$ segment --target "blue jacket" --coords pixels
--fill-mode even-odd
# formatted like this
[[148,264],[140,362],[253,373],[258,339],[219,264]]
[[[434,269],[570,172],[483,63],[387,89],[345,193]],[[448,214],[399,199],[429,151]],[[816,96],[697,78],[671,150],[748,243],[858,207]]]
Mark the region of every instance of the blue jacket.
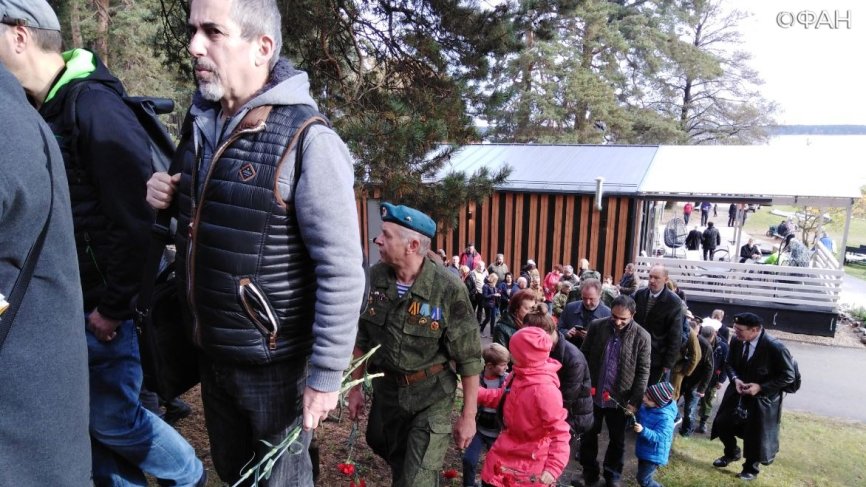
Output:
[[638,415],[638,421],[644,428],[636,438],[636,455],[638,459],[661,465],[667,465],[673,439],[674,425],[677,409],[676,403],[672,401],[662,408],[651,408],[641,405]]

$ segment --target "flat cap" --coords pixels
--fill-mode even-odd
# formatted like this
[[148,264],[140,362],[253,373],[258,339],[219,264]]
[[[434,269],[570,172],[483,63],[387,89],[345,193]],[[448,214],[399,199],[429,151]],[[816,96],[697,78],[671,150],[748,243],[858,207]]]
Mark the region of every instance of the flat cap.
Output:
[[44,0],[0,0],[0,20],[3,24],[10,25],[17,25],[46,30],[60,31],[61,29],[59,21],[56,14],[49,4]]
[[435,237],[436,229],[436,224],[429,216],[413,208],[402,205],[395,205],[385,202],[380,205],[381,215],[382,222],[391,222],[417,232],[431,239]]

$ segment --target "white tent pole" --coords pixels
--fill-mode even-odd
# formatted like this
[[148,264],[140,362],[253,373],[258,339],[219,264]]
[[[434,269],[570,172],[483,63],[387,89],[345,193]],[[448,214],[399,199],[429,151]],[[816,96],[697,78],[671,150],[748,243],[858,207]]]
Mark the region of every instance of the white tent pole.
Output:
[[851,199],[848,203],[845,226],[844,230],[840,249],[839,249],[841,257],[838,261],[839,263],[840,269],[843,269],[846,255],[846,249],[852,215],[852,211],[855,200]]
[[746,211],[745,210],[746,206],[744,203],[743,210],[738,210],[737,217],[735,227],[735,239],[736,243],[731,261],[734,262],[739,262],[739,250],[741,246],[742,234],[742,229],[743,229]]

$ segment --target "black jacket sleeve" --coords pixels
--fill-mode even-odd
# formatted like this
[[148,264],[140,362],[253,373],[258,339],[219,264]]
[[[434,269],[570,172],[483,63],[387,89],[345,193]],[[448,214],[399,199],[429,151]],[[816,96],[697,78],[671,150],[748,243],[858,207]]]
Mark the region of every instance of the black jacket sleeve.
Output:
[[110,244],[109,255],[103,256],[107,266],[101,270],[106,283],[106,290],[97,308],[104,316],[115,319],[127,319],[131,316],[130,301],[139,290],[143,263],[149,243],[149,229],[153,219],[153,212],[146,202],[146,183],[152,172],[147,135],[132,112],[125,104],[118,94],[100,86],[81,92],[77,101],[77,117],[80,134],[78,146],[80,160],[92,177],[100,207],[109,222],[107,230]]

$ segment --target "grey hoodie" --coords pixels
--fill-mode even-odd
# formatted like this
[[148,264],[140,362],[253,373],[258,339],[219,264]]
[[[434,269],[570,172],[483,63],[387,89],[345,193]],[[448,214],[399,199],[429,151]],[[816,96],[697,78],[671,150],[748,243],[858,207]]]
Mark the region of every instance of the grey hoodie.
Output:
[[[333,130],[321,125],[314,125],[309,130],[303,146],[304,156],[302,173],[293,199],[303,239],[315,264],[317,287],[313,330],[314,340],[307,386],[319,391],[330,392],[339,390],[342,373],[348,367],[354,345],[365,282],[362,260],[361,240],[354,193],[354,176],[352,159],[345,144]],[[317,109],[316,104],[309,94],[309,81],[306,73],[295,70],[287,60],[281,59],[272,70],[270,80],[256,96],[248,102],[232,117],[223,123],[219,121],[220,107],[218,103],[203,101],[198,92],[190,112],[195,118],[194,142],[204,157],[198,180],[203,181],[212,156],[221,141],[229,135],[250,109],[264,105],[308,105]],[[294,173],[294,164],[284,164],[279,177],[280,193],[284,200],[289,200]],[[296,155],[293,149],[286,160],[293,161]]]

